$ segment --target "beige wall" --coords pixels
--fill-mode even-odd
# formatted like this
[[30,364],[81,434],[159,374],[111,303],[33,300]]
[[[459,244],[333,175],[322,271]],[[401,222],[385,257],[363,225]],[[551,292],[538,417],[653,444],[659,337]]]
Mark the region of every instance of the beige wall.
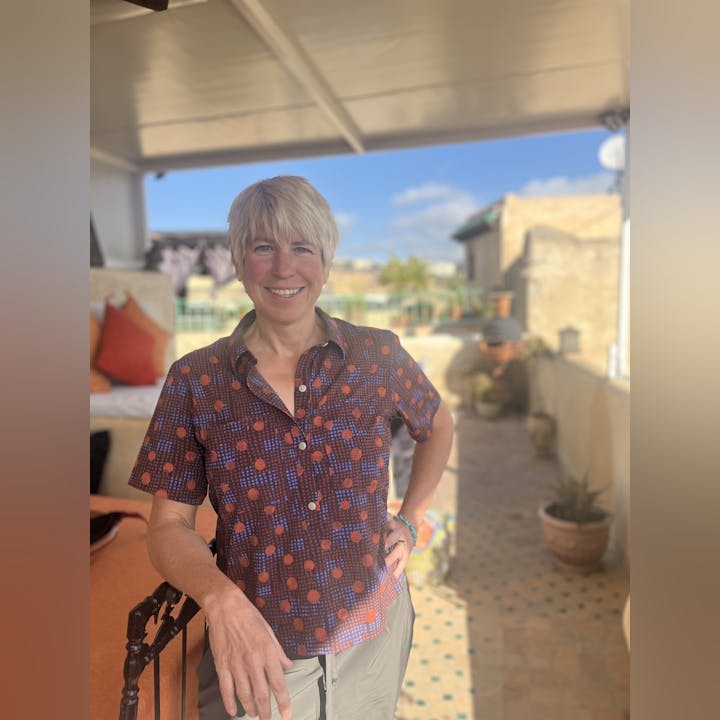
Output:
[[580,331],[580,350],[583,357],[600,368],[606,368],[608,348],[616,339],[619,260],[618,233],[608,238],[580,239],[549,228],[535,228],[529,232],[523,275],[518,280],[523,287],[516,300],[524,299],[524,307],[516,309],[524,315],[525,327],[529,334],[540,337],[552,348],[558,349],[558,331],[570,325]]
[[580,478],[588,471],[592,488],[608,488],[600,497],[601,504],[612,511],[614,519],[610,550],[621,560],[629,564],[629,384],[624,381],[612,381],[602,376],[589,364],[559,356],[535,359],[530,364],[530,410],[543,410],[555,418],[557,425],[557,460],[567,474]]
[[500,228],[502,236],[502,255],[500,259],[500,269],[504,272],[523,254],[527,231],[538,225],[550,227],[578,238],[619,237],[622,219],[621,197],[617,194],[573,196],[533,197],[519,197],[509,193],[504,199],[500,220]]

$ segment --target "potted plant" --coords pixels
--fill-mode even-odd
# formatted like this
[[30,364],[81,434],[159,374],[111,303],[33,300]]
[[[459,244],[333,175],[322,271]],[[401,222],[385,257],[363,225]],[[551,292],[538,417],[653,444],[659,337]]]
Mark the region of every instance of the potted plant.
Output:
[[608,545],[611,516],[609,512],[595,503],[603,490],[590,490],[587,473],[581,481],[571,477],[560,478],[556,486],[554,500],[540,508],[539,514],[542,521],[545,540],[556,561],[561,568],[582,574],[591,572],[599,567]]

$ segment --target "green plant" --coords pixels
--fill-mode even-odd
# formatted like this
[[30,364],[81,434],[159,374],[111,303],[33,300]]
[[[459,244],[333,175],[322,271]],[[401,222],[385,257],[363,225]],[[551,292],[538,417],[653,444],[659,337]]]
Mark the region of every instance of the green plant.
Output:
[[596,504],[597,498],[605,489],[590,490],[587,472],[581,481],[571,477],[560,478],[555,487],[555,498],[546,508],[547,514],[558,519],[583,524],[599,521],[605,519],[609,513],[603,508]]

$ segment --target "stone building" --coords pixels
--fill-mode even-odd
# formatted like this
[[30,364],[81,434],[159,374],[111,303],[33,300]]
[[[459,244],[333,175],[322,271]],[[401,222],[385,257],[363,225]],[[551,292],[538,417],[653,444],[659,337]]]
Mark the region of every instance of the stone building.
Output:
[[514,291],[513,314],[528,335],[541,337],[550,347],[558,349],[558,331],[571,326],[580,332],[580,351],[583,357],[604,368],[607,363],[608,347],[616,340],[619,246],[622,211],[620,196],[616,194],[544,197],[521,197],[509,194],[472,216],[451,236],[464,244],[466,281],[471,288],[487,290],[502,288]]

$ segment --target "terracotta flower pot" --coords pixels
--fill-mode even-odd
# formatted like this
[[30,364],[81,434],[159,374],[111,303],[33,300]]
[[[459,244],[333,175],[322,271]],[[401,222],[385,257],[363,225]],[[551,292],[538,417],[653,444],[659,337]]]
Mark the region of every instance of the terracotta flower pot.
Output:
[[557,563],[562,568],[577,573],[585,574],[591,572],[599,567],[608,545],[609,539],[610,519],[609,515],[600,520],[581,524],[556,518],[548,514],[545,507],[540,507],[539,514],[542,521],[545,540]]

